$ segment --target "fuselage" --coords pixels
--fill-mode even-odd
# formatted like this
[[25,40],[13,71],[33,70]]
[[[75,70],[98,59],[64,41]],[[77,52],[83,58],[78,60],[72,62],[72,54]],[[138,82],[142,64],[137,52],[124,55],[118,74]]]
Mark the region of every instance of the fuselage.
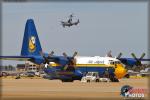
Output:
[[[76,56],[75,59],[76,60],[76,64],[74,65],[75,69],[75,70],[79,70],[80,72],[84,74],[84,73],[91,72],[98,72],[100,76],[104,74],[107,69],[109,73],[110,74],[115,74],[115,76],[119,79],[123,77],[124,77],[125,73],[126,75],[126,70],[123,65],[118,59],[110,57],[104,57],[96,56],[92,57],[82,56]],[[60,66],[62,66],[56,63],[52,62],[51,61],[50,66],[54,67],[52,68],[60,69]]]

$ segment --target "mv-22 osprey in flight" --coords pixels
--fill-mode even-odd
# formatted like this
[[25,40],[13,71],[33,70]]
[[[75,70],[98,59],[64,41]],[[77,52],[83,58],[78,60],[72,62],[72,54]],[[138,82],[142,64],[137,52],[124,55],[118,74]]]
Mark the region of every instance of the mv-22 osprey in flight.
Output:
[[103,76],[105,73],[105,71],[109,72],[109,77],[112,82],[117,82],[118,80],[119,79],[125,76],[126,72],[126,70],[123,65],[118,59],[110,57],[104,57],[96,56],[92,57],[82,56],[77,56],[77,52],[74,53],[73,56],[69,56],[65,53],[63,53],[63,56],[60,56],[54,55],[54,52],[48,53],[44,53],[41,46],[40,42],[35,25],[33,19],[28,19],[26,23],[24,34],[24,36],[22,45],[21,54],[20,56],[0,56],[0,59],[3,60],[11,60],[26,61],[30,61],[36,64],[44,64],[45,66],[44,70],[47,74],[51,76],[52,79],[59,79],[63,81],[63,82],[67,82],[69,81],[71,82],[75,80],[81,80],[81,79],[85,73],[90,72],[98,72],[100,76]]
[[62,26],[65,28],[65,26],[69,26],[68,27],[75,25],[79,25],[77,24],[80,23],[79,18],[76,22],[72,22],[73,15],[72,13],[69,17],[68,21],[61,21]]

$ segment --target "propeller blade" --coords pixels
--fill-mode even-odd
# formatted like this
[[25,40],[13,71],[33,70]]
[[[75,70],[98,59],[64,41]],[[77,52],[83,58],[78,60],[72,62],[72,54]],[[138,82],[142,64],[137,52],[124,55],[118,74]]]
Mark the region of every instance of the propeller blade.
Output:
[[112,57],[111,50],[107,53],[107,57]]
[[54,54],[54,51],[50,51],[52,52],[47,56],[50,57]]
[[68,57],[66,53],[64,52],[63,51],[63,56],[67,58]]
[[68,68],[68,64],[66,64],[63,68],[63,70],[67,70]]
[[72,64],[75,65],[76,63],[76,59],[72,59]]
[[45,57],[43,52],[41,50],[40,53],[43,58],[44,58],[44,62],[42,63],[47,64],[45,63],[49,64],[49,61],[47,57]]
[[75,51],[72,57],[74,58],[78,53]]
[[140,58],[140,60],[144,58],[143,57],[145,56],[145,53],[143,53]]
[[134,59],[138,60],[134,53],[131,53],[131,54]]
[[122,53],[120,52],[117,57],[118,60],[122,55]]
[[74,15],[73,13],[68,16],[71,17],[71,18],[75,16]]

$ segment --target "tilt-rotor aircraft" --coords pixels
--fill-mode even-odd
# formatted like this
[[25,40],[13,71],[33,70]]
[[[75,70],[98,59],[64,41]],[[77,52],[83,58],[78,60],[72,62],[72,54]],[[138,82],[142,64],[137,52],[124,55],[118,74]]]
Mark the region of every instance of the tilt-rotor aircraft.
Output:
[[76,22],[72,22],[73,15],[72,13],[69,17],[69,20],[67,21],[61,21],[62,26],[65,28],[65,26],[69,26],[68,27],[75,25],[78,25],[80,23],[79,18]]
[[24,34],[23,42],[22,44],[21,55],[19,56],[0,56],[0,59],[3,60],[11,60],[26,61],[30,61],[36,64],[45,64],[45,66],[44,71],[54,79],[59,79],[63,81],[64,82],[68,82],[68,81],[72,82],[74,80],[81,80],[82,76],[88,72],[98,72],[100,77],[101,76],[103,77],[105,74],[105,72],[109,73],[109,77],[112,82],[118,82],[120,78],[124,77],[126,73],[126,70],[123,65],[118,59],[110,57],[104,57],[96,56],[92,57],[82,56],[77,56],[77,52],[74,53],[73,56],[67,56],[67,54],[63,52],[63,56],[56,56],[53,51],[50,53],[44,53],[41,47],[40,41],[37,33],[35,25],[33,19],[28,19],[26,23]]

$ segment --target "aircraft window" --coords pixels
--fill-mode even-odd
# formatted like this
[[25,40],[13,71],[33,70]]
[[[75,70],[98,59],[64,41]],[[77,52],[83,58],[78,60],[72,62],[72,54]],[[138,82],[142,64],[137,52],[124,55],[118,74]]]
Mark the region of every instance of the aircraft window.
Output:
[[32,70],[32,68],[29,68],[29,70]]
[[115,64],[120,64],[120,61],[116,61]]
[[110,62],[110,64],[116,64],[114,62]]

